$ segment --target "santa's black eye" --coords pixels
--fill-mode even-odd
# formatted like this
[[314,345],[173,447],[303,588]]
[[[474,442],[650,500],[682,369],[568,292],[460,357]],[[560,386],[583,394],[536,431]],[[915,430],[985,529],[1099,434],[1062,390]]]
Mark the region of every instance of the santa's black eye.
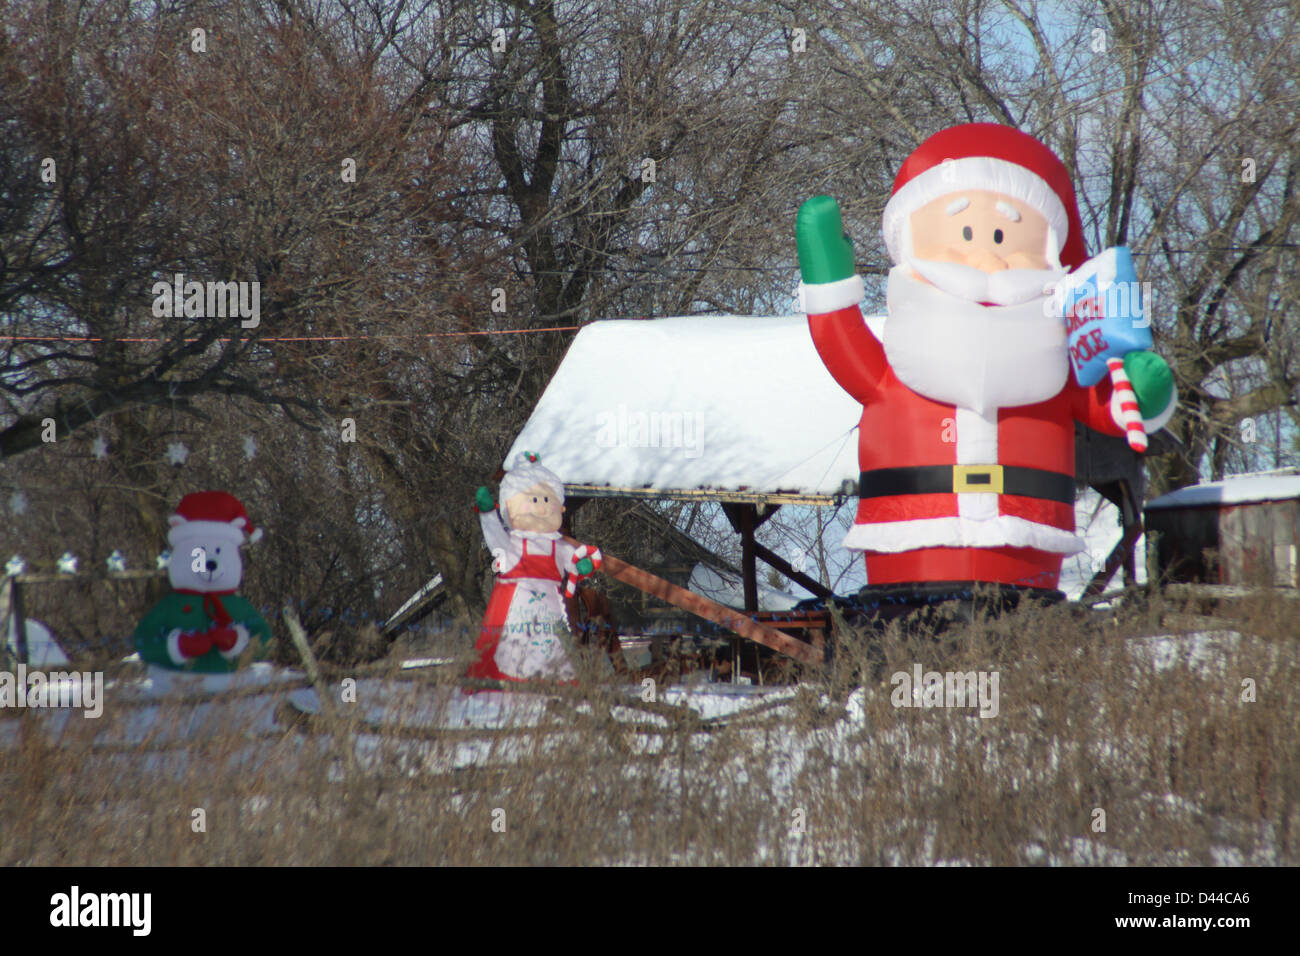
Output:
[[1003,240],[1003,233],[1001,229],[996,229],[993,234],[994,242],[1000,244]]
[[219,547],[215,549],[215,553],[219,554],[221,553],[221,549]]
[[972,230],[970,226],[965,226],[962,231],[963,237],[965,240],[969,241],[973,239],[973,234]]

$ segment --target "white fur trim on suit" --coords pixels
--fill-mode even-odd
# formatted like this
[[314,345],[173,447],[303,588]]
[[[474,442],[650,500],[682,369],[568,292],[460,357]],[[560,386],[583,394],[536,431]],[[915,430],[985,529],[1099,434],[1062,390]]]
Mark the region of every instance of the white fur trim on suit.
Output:
[[183,665],[189,660],[181,652],[179,648],[179,641],[182,631],[179,629],[173,629],[167,636],[166,642],[167,652],[169,657],[175,665]]
[[991,520],[974,520],[962,517],[930,518],[854,525],[843,540],[843,546],[849,549],[896,553],[930,547],[966,547],[970,548],[1031,547],[1039,550],[1071,555],[1085,549],[1085,543],[1074,533],[1015,516],[1001,515]]
[[[958,407],[955,411],[956,443],[956,462],[960,465],[983,465],[998,462],[998,410],[994,407],[986,417],[972,410]],[[958,515],[963,518],[980,521],[998,518],[998,495],[990,492],[962,492],[957,494]]]
[[187,521],[182,519],[181,523],[174,524],[168,532],[168,542],[174,549],[178,542],[194,539],[202,541],[206,539],[228,542],[238,545],[245,543],[245,533],[238,525],[228,522],[201,520]]
[[227,660],[232,660],[238,658],[248,646],[250,642],[250,635],[248,630],[241,624],[231,625],[237,634],[237,641],[230,651],[219,651],[220,655]]
[[825,283],[806,284],[801,282],[798,288],[799,309],[806,314],[817,315],[829,313],[858,304],[866,295],[861,277],[855,274],[846,279]]
[[1061,199],[1043,179],[1025,167],[998,158],[978,156],[947,160],[912,178],[890,198],[883,213],[883,234],[892,262],[901,263],[911,254],[903,237],[912,213],[941,196],[973,190],[987,190],[1021,200],[1045,216],[1062,249],[1068,239],[1068,216]]

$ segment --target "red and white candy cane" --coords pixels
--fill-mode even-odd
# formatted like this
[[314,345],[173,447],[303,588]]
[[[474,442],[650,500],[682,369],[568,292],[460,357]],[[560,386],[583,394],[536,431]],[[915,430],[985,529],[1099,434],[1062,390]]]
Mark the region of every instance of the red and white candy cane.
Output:
[[598,548],[581,545],[573,554],[570,559],[571,568],[566,585],[565,592],[566,597],[572,597],[576,592],[577,582],[579,578],[576,572],[576,567],[579,561],[585,557],[591,560],[593,567],[593,573],[601,568],[602,556]]
[[1134,451],[1141,453],[1147,451],[1148,441],[1135,391],[1124,369],[1122,358],[1111,357],[1107,362],[1113,387],[1117,395],[1120,406],[1122,423],[1124,427],[1128,443]]

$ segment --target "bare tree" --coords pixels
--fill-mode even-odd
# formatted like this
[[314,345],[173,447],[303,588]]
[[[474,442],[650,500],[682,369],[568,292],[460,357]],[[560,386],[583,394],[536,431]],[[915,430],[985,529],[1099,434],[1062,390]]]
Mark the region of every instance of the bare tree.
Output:
[[[262,568],[278,600],[288,592],[375,608],[385,583],[388,604],[431,573],[430,547],[401,520],[421,502],[426,513],[441,481],[420,437],[469,431],[468,422],[437,407],[444,395],[459,399],[472,379],[463,336],[476,328],[468,289],[478,286],[486,254],[464,240],[465,221],[453,194],[463,183],[464,142],[423,96],[415,109],[387,64],[353,42],[338,20],[307,22],[272,4],[172,4],[141,20],[137,4],[53,4],[4,6],[0,74],[21,96],[4,97],[6,196],[0,215],[0,310],[5,368],[0,380],[0,481],[32,507],[14,510],[6,535],[15,549],[48,562],[66,545],[99,563],[114,546],[149,557],[162,545],[167,510],[199,481],[231,488],[283,537],[269,537]],[[259,314],[213,314],[209,282],[257,283]],[[399,445],[415,486],[389,481],[373,462]],[[176,274],[203,287],[191,314],[155,285],[172,286]],[[193,455],[182,468],[163,459],[168,445],[184,441]],[[107,459],[92,456],[92,438],[108,444]],[[461,448],[441,447],[444,459],[465,461]]]

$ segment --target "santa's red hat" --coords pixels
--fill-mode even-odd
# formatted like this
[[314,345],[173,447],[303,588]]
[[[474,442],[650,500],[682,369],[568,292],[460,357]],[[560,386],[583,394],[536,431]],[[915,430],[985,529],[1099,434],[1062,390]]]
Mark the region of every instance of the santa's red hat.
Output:
[[169,519],[172,530],[168,533],[170,541],[182,527],[188,533],[197,531],[229,537],[239,543],[243,543],[246,535],[249,543],[260,540],[262,531],[252,525],[241,502],[228,492],[214,490],[191,493],[183,497],[176,511]]
[[971,123],[948,128],[930,136],[901,165],[883,216],[884,239],[892,261],[900,263],[911,254],[910,214],[943,195],[973,189],[994,191],[1024,202],[1046,218],[1057,245],[1061,264],[1072,270],[1083,264],[1087,257],[1075,193],[1065,166],[1049,148],[1035,138],[1012,127],[989,123]]

